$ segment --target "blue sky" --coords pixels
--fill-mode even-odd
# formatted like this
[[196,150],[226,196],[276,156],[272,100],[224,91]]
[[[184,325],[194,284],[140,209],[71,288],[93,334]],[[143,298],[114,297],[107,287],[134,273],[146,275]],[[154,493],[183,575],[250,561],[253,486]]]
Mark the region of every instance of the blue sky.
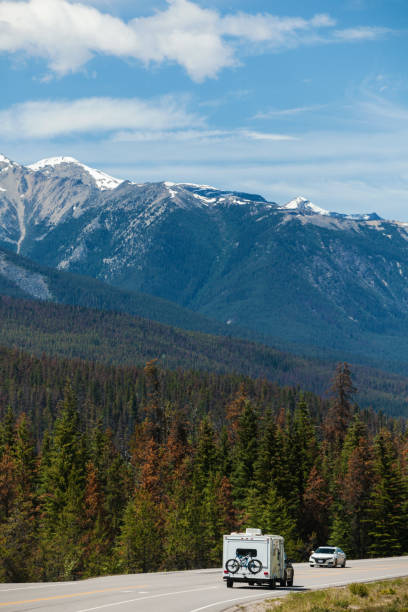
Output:
[[323,208],[344,212],[377,212],[384,217],[408,221],[408,0],[184,0],[92,0],[79,3],[73,0],[0,0],[0,152],[23,164],[54,155],[69,155],[118,177],[141,181],[167,180],[210,184],[219,187],[256,192],[282,204],[301,194]]

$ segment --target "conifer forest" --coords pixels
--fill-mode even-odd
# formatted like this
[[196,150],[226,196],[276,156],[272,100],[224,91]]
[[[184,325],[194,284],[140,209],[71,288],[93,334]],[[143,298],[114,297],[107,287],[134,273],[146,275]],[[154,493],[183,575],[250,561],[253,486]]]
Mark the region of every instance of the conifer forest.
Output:
[[343,548],[350,558],[408,554],[408,433],[405,421],[358,408],[354,401],[352,374],[347,363],[337,364],[326,400],[298,388],[280,387],[261,378],[161,369],[154,359],[141,368],[112,366],[47,356],[35,357],[17,350],[0,350],[0,580],[4,582],[72,580],[99,575],[215,567],[221,566],[222,534],[252,526],[285,536],[285,550],[291,559],[301,561],[319,544],[332,543]]

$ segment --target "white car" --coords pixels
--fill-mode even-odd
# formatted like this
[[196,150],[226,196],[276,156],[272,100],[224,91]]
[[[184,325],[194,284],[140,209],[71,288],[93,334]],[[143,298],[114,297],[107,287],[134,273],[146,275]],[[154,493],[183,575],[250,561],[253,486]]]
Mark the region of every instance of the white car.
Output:
[[311,567],[345,567],[346,563],[346,554],[338,547],[324,546],[316,549],[316,551],[312,551],[309,561]]

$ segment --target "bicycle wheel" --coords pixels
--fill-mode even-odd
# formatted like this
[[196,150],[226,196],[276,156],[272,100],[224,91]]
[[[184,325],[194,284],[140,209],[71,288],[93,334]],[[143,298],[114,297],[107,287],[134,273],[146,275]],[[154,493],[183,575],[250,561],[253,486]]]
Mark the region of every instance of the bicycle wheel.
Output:
[[240,566],[240,563],[236,560],[238,559],[229,559],[226,563],[225,568],[231,573],[236,573],[238,570]]
[[262,563],[260,560],[256,559],[251,559],[248,564],[248,570],[253,574],[257,574],[262,568]]

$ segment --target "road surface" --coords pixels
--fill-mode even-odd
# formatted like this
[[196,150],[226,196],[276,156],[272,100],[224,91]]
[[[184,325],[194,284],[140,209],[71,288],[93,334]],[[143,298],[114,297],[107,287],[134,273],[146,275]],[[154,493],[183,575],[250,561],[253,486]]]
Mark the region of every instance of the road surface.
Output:
[[402,576],[408,576],[408,557],[347,561],[347,568],[310,568],[307,563],[294,564],[295,572],[294,587],[274,590],[244,585],[228,589],[222,581],[222,570],[196,570],[192,571],[128,575],[98,578],[75,582],[35,584],[0,584],[0,611],[13,612],[148,612],[219,612],[239,603],[247,603],[253,600],[284,595],[291,591],[295,591],[339,585],[354,582]]

